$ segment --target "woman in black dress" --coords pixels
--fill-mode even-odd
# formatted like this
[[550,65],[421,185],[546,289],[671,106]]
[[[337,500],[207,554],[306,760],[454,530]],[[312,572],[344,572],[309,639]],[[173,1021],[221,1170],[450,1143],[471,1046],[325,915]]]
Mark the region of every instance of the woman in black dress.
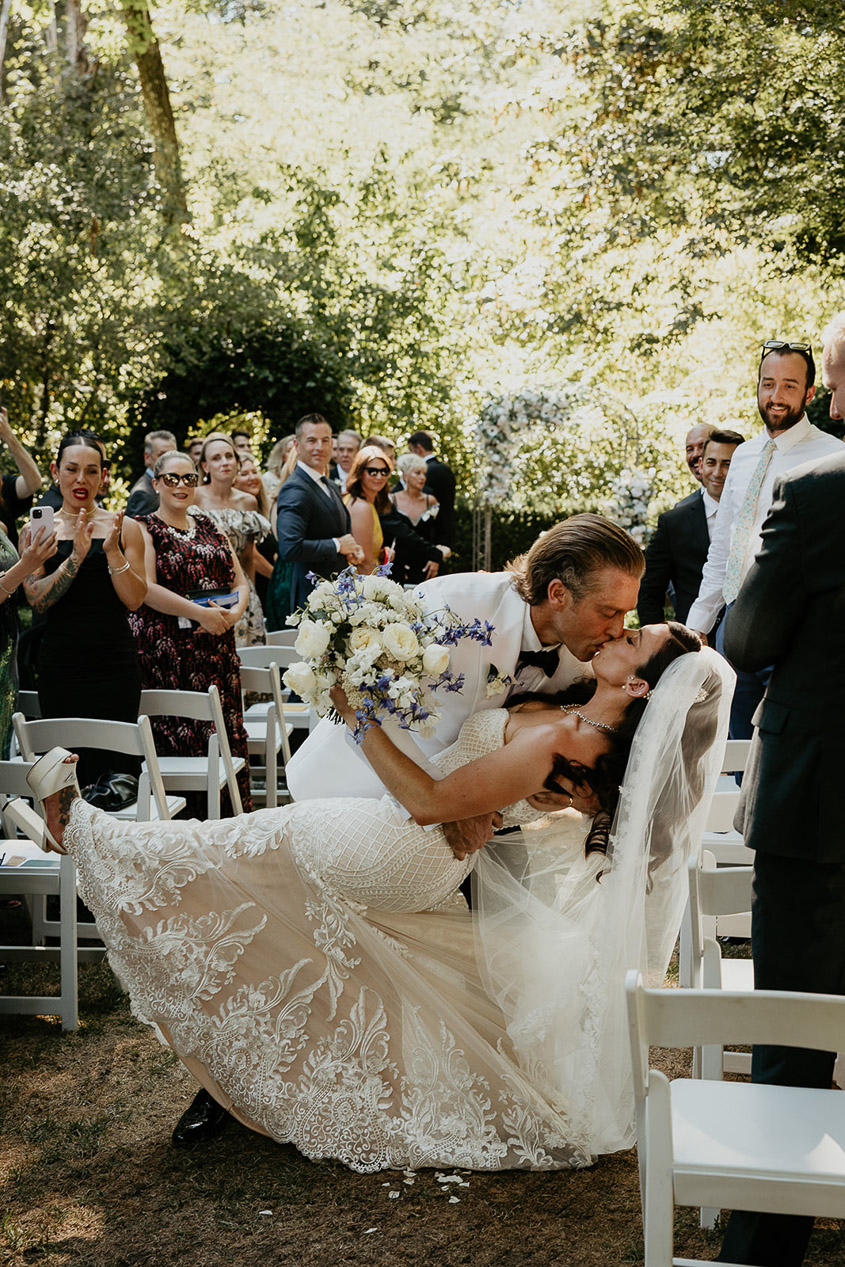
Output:
[[[26,597],[35,612],[47,616],[37,662],[39,704],[44,717],[84,717],[136,722],[141,690],[140,667],[127,613],[141,605],[146,594],[141,530],[135,522],[100,508],[95,500],[102,481],[102,446],[94,440],[71,434],[63,439],[51,471],[63,499],[56,517],[58,550],[24,581]],[[110,771],[138,772],[138,761],[111,752],[89,749],[80,753],[80,779],[83,786],[93,784]],[[24,550],[29,543],[28,527],[21,538]]]

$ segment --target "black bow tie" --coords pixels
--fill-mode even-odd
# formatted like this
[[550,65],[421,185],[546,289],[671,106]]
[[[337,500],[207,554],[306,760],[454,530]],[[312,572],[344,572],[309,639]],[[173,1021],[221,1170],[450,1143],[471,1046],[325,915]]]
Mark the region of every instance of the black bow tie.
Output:
[[517,676],[524,667],[534,667],[542,669],[547,677],[553,677],[559,666],[559,653],[557,649],[545,651],[541,650],[536,652],[528,651],[521,652],[517,664]]

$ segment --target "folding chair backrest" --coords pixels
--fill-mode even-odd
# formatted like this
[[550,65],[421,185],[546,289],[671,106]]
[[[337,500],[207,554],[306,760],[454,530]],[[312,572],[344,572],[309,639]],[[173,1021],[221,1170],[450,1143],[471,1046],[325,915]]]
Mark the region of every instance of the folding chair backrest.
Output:
[[18,694],[18,702],[19,710],[23,713],[26,718],[37,719],[41,717],[41,711],[39,698],[37,691],[29,691],[21,690]]
[[725,746],[725,752],[721,769],[725,772],[743,772],[746,768],[751,744],[751,740],[727,740]]
[[170,819],[170,813],[156,753],[149,718],[142,714],[135,723],[85,718],[58,718],[26,720],[21,713],[14,713],[13,726],[24,761],[32,761],[55,746],[62,746],[73,752],[79,748],[95,748],[141,758],[146,766],[139,779],[137,818],[149,820],[150,816],[150,795],[154,799],[159,819]]
[[274,663],[285,669],[295,662],[299,662],[303,658],[291,647],[275,645],[267,646],[246,646],[237,648],[237,652],[242,664],[248,667],[267,667]]
[[293,647],[299,632],[298,629],[293,628],[275,631],[267,631],[266,638],[267,645]]
[[0,762],[0,799],[18,797],[32,798],[32,794],[26,782],[26,775],[31,767],[32,761],[17,761],[8,760]]
[[208,754],[212,764],[216,765],[216,749],[223,760],[233,811],[236,815],[242,813],[242,802],[232,759],[218,687],[213,683],[206,692],[167,690],[145,690],[141,692],[140,710],[148,716],[169,716],[208,721],[213,725],[215,741]]
[[717,936],[716,917],[750,912],[753,868],[749,866],[725,867],[717,868],[714,855],[705,849],[700,858],[692,857],[688,862],[692,955],[700,957],[704,952],[704,939]]
[[641,1058],[634,1058],[635,1082],[646,1075],[649,1046],[676,1048],[729,1042],[804,1047],[825,1051],[839,1051],[845,1044],[845,996],[773,991],[730,992],[719,990],[645,989],[638,971],[631,969],[626,978],[633,1055],[638,1048]]
[[241,686],[244,691],[270,696],[275,706],[275,713],[278,723],[284,763],[288,762],[291,756],[281,688],[280,670],[277,663],[273,662],[265,667],[241,665]]
[[[44,823],[41,817],[29,803],[20,798],[16,798],[4,806],[3,816],[6,823],[10,824],[20,832],[22,836],[36,843],[41,843],[44,831]],[[30,769],[28,764],[23,768]]]

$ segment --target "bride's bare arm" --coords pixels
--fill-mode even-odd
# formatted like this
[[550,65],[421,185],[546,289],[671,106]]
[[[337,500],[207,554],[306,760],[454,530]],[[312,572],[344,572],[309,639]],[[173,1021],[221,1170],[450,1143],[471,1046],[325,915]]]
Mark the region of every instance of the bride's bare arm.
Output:
[[[362,750],[384,785],[405,807],[419,825],[428,825],[467,819],[498,810],[538,791],[551,770],[558,732],[550,725],[538,725],[521,730],[506,746],[449,774],[441,780],[434,779],[394,745],[389,736],[381,726],[371,726],[363,735]],[[332,692],[335,705],[348,724],[355,726],[355,715],[341,691]]]

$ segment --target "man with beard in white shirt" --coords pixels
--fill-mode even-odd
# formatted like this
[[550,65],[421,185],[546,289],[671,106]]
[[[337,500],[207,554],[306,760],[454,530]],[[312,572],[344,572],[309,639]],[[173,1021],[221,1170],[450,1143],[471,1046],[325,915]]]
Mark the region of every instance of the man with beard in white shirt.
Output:
[[[810,342],[769,339],[763,346],[758,377],[757,400],[764,431],[736,448],[722,494],[698,596],[687,616],[688,626],[705,635],[711,634],[723,605],[729,610],[759,549],[762,526],[770,508],[776,479],[798,466],[815,462],[844,448],[842,442],[811,424],[804,410],[815,394],[815,365]],[[752,717],[763,696],[770,670],[766,669],[755,674],[739,672],[731,714],[731,738],[751,739]],[[724,653],[722,625],[716,635],[716,648]]]

